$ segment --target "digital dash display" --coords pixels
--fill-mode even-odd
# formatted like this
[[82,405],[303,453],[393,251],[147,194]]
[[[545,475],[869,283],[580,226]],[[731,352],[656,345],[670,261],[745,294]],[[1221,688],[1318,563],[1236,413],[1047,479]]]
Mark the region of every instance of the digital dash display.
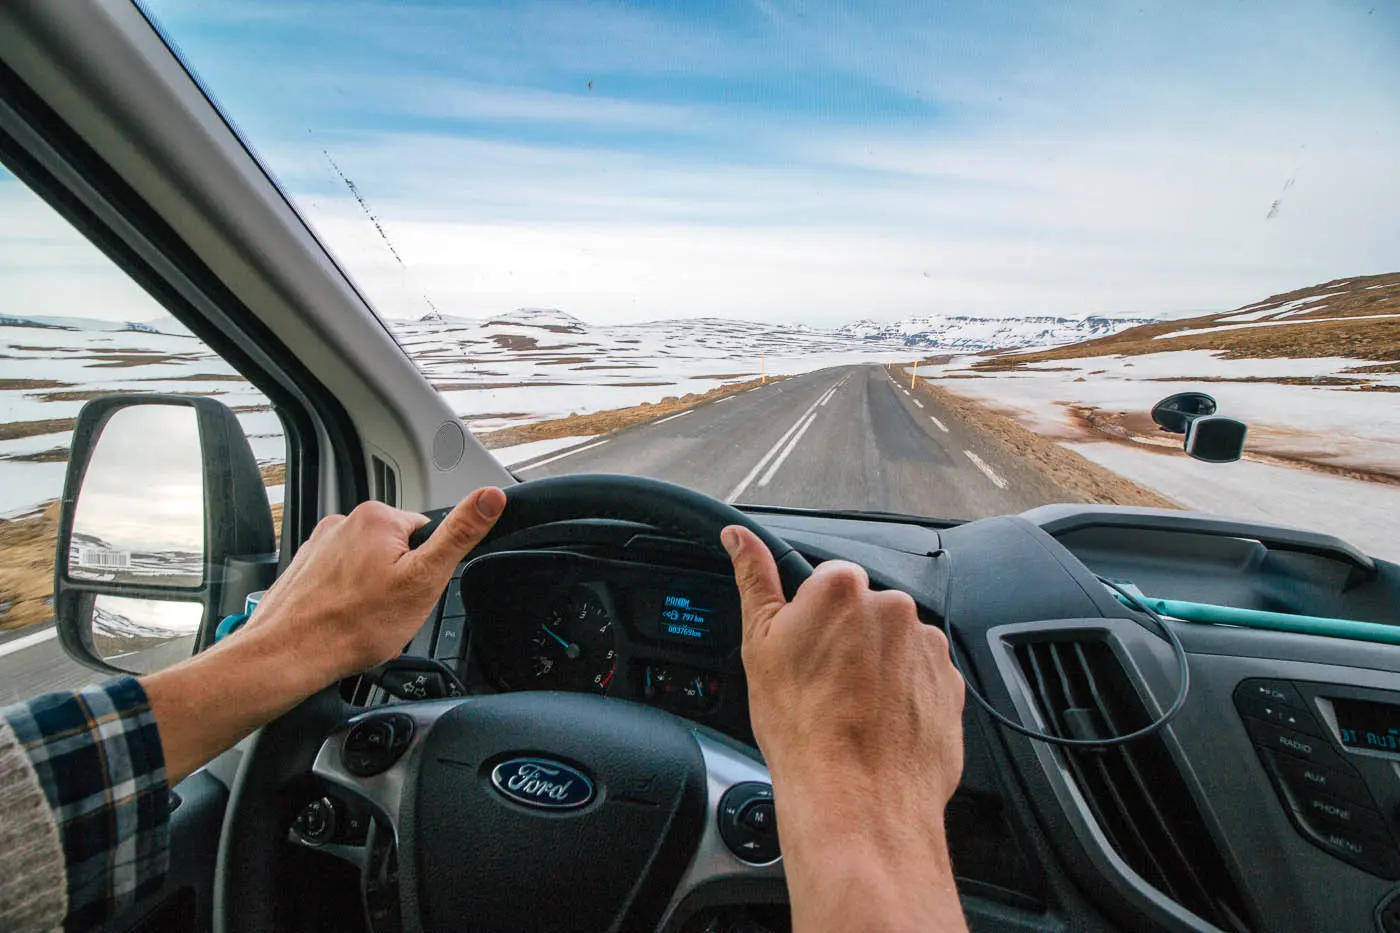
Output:
[[1400,754],[1400,707],[1389,704],[1354,699],[1330,698],[1337,722],[1341,742],[1345,747]]
[[716,609],[705,600],[697,600],[682,592],[671,592],[663,596],[657,623],[660,633],[671,637],[696,641],[706,641],[711,633],[711,624]]

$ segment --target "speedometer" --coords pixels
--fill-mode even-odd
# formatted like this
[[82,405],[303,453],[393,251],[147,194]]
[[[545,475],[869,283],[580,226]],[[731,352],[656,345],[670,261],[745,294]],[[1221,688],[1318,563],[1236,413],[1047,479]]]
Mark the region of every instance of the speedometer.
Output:
[[546,608],[544,612],[521,620],[522,638],[512,658],[504,658],[499,677],[503,686],[514,689],[606,692],[613,679],[617,662],[612,619],[596,593],[588,587],[576,586],[562,599]]

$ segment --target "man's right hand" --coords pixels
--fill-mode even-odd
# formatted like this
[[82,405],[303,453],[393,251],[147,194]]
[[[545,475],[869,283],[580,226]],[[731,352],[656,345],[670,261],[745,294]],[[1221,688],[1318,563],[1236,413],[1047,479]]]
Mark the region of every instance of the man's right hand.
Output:
[[944,633],[919,621],[912,598],[899,591],[872,592],[863,568],[836,560],[821,564],[790,603],[785,599],[773,557],[758,537],[740,526],[726,528],[721,539],[733,562],[743,610],[743,655],[753,730],[772,774],[795,929],[963,929],[947,853],[942,814],[961,777],[964,682],[952,664]]

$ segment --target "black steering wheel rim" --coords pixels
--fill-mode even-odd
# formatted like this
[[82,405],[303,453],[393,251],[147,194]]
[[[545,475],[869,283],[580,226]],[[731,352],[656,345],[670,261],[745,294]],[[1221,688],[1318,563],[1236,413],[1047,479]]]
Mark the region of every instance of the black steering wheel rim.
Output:
[[[617,474],[571,474],[531,480],[507,488],[507,507],[481,546],[488,547],[494,542],[528,528],[557,522],[581,519],[614,519],[648,525],[707,547],[718,548],[721,530],[728,525],[740,525],[755,533],[775,557],[786,597],[792,599],[801,583],[814,572],[809,562],[788,543],[740,510],[703,493],[675,484],[651,478]],[[445,509],[426,513],[431,520],[411,537],[410,544],[417,547],[433,532],[449,510]]]
[[[295,805],[285,792],[290,785],[308,778],[324,739],[357,711],[342,700],[334,684],[256,733],[245,751],[232,786],[219,847],[214,896],[214,927],[217,933],[261,933],[277,929],[275,847],[294,817]],[[693,490],[648,478],[603,473],[542,478],[507,488],[507,507],[482,546],[530,527],[583,518],[608,518],[645,524],[705,546],[717,547],[722,528],[738,524],[753,531],[773,553],[786,596],[792,598],[813,567],[788,544],[738,509]],[[429,513],[430,522],[413,535],[412,545],[422,544],[449,510]]]

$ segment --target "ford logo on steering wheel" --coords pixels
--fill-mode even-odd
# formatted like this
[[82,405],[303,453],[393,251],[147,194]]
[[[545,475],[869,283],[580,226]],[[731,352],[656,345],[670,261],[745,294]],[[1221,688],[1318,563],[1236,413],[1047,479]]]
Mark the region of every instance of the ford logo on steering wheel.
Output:
[[590,780],[578,770],[557,761],[541,758],[514,758],[497,765],[491,773],[491,781],[497,791],[511,800],[528,806],[551,809],[570,809],[583,806],[594,798],[594,789]]

